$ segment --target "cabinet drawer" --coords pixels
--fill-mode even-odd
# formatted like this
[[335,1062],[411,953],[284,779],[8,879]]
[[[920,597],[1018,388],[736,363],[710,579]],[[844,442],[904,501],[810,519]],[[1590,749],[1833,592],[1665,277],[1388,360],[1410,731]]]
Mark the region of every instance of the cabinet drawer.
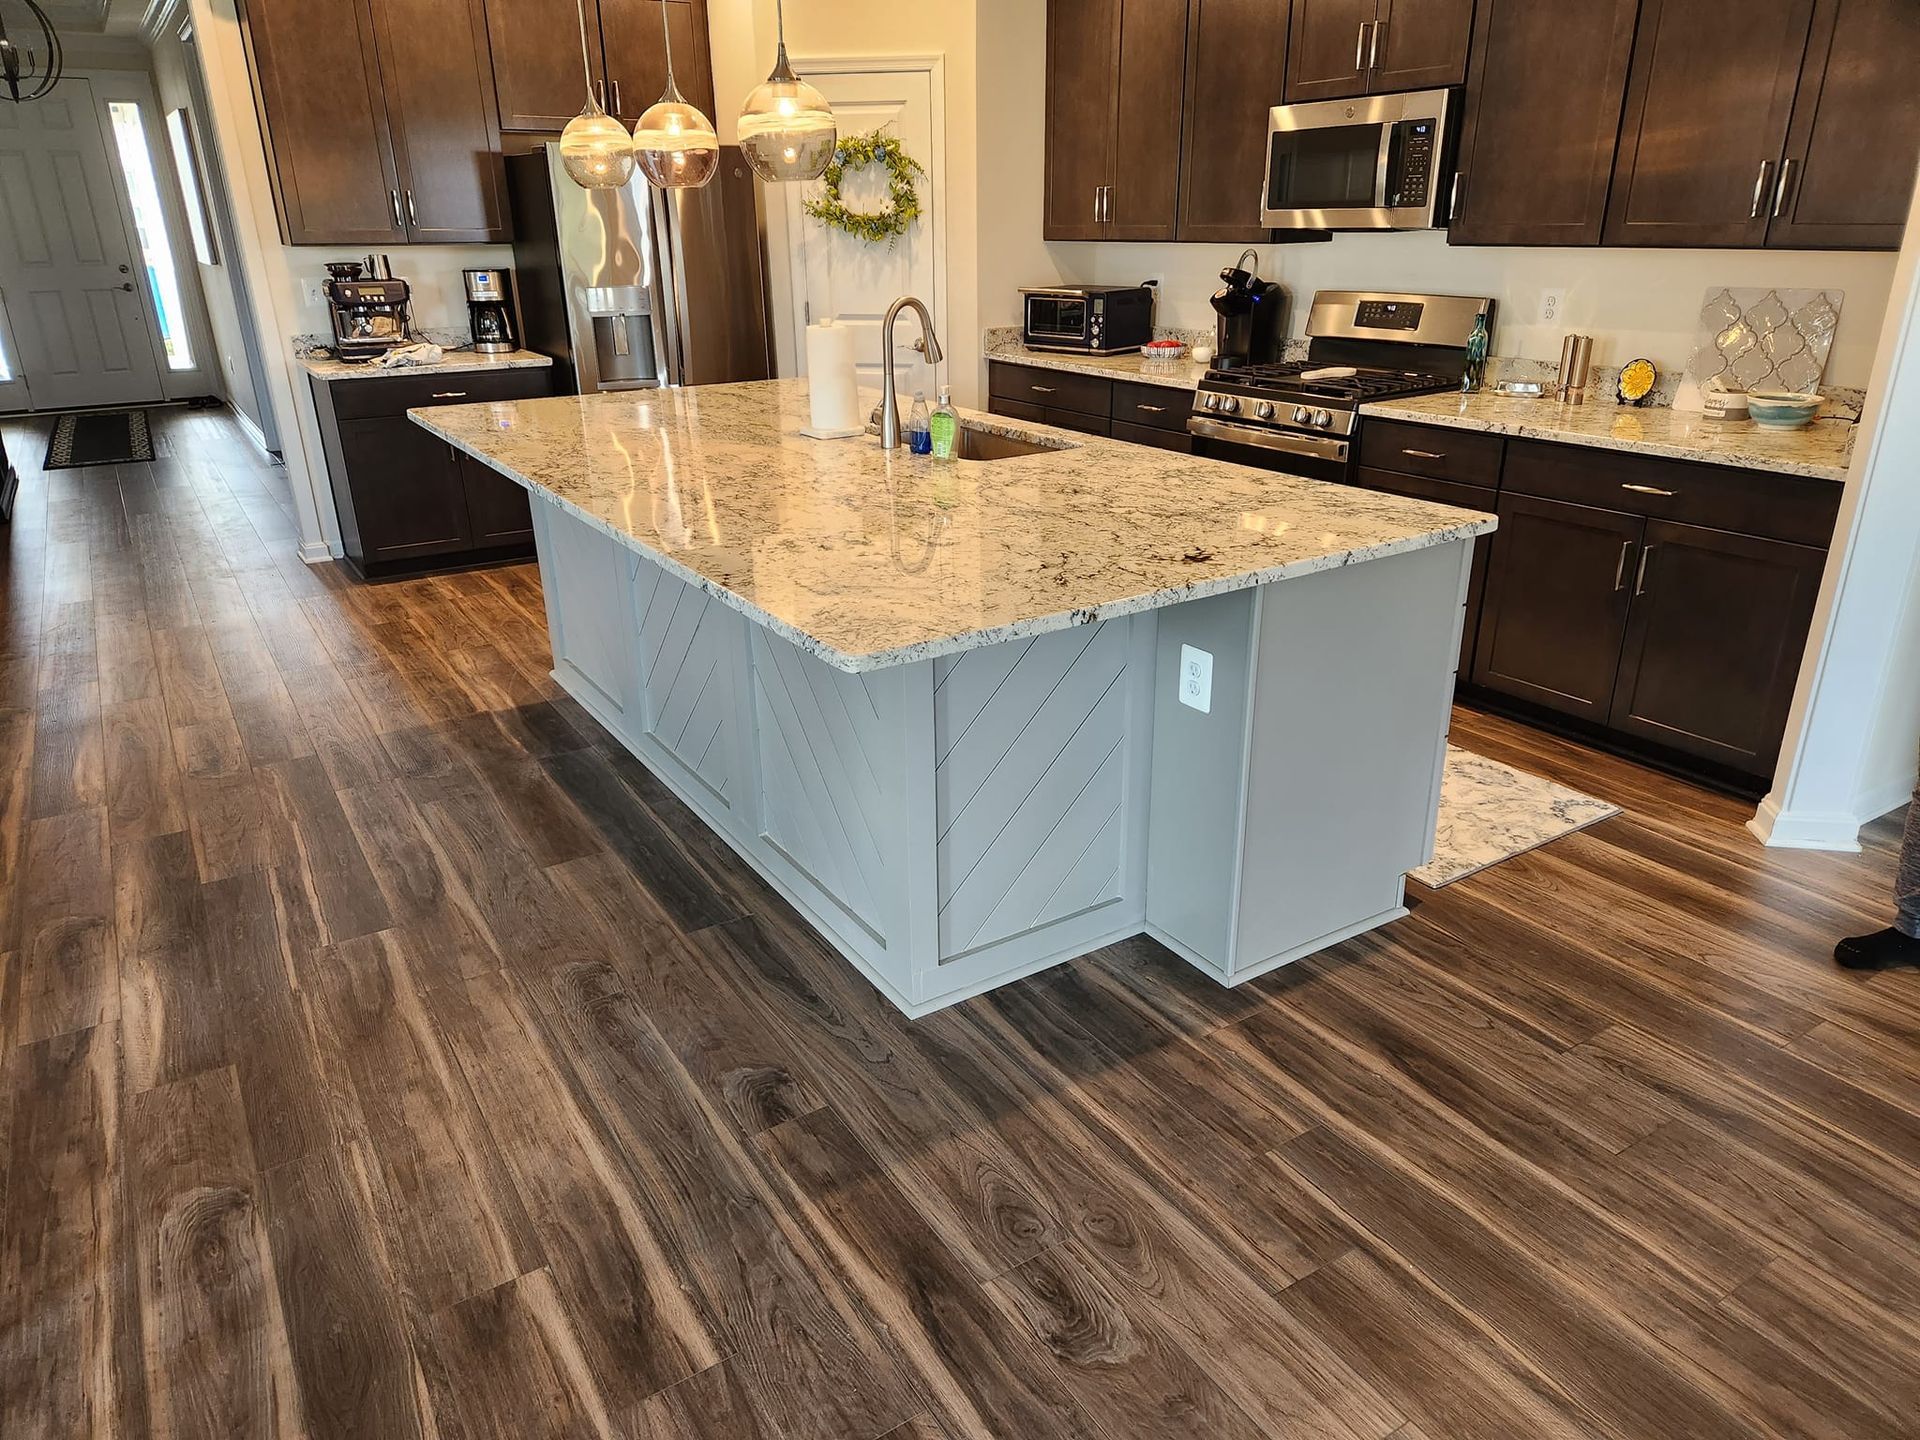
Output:
[[1362,466],[1485,487],[1499,487],[1505,441],[1499,435],[1366,417],[1361,423],[1359,454]]
[[1116,418],[1111,425],[1111,436],[1115,439],[1171,451],[1191,454],[1193,449],[1192,437],[1183,428],[1176,430],[1149,425],[1136,424]]
[[1508,446],[1503,488],[1513,492],[1633,512],[1649,517],[1824,548],[1831,540],[1842,488],[1828,481],[1547,442],[1516,440]]
[[1145,426],[1185,434],[1194,399],[1193,392],[1165,386],[1116,381],[1112,385],[1112,416],[1116,423],[1123,422],[1135,426]]
[[1362,465],[1357,474],[1357,482],[1363,488],[1406,497],[1432,501],[1487,513],[1495,513],[1499,494],[1493,488],[1386,471]]
[[995,363],[990,365],[989,393],[992,397],[1009,399],[1104,418],[1111,414],[1113,382],[1099,377],[1033,367]]
[[546,396],[550,393],[552,369],[539,367],[485,372],[461,372],[363,379],[357,378],[329,382],[336,416],[343,420],[402,415],[407,409]]
[[1110,421],[1103,416],[1093,415],[1051,407],[1044,407],[1041,416],[1042,423],[1060,428],[1093,435],[1106,436],[1110,434]]
[[998,396],[989,396],[989,412],[995,415],[1038,423],[1046,423],[1045,407],[1024,401]]

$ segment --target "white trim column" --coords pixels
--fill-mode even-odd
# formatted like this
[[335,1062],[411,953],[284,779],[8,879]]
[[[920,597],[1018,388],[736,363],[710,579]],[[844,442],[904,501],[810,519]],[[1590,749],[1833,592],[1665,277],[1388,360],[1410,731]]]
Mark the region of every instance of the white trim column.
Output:
[[1903,803],[1912,789],[1920,752],[1920,596],[1915,574],[1920,548],[1920,197],[1916,191],[1910,210],[1829,561],[1774,783],[1748,827],[1770,846],[1857,851],[1859,827]]

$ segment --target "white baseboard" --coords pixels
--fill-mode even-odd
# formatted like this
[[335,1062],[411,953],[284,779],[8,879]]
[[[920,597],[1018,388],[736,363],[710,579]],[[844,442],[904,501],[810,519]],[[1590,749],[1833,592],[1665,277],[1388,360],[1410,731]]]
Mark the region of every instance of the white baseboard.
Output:
[[1770,795],[1760,805],[1755,815],[1747,824],[1747,829],[1770,848],[1788,848],[1858,853],[1861,849],[1858,837],[1861,821],[1854,815],[1817,815],[1783,811]]
[[335,558],[333,551],[325,541],[310,541],[302,544],[298,552],[298,557],[304,562],[310,564],[326,563]]
[[227,404],[228,410],[262,455],[270,459],[274,457],[266,441],[264,433],[246,413],[229,400]]
[[1913,793],[1912,780],[1904,779],[1890,781],[1877,788],[1865,792],[1856,803],[1856,808],[1863,824],[1879,818],[1907,804]]

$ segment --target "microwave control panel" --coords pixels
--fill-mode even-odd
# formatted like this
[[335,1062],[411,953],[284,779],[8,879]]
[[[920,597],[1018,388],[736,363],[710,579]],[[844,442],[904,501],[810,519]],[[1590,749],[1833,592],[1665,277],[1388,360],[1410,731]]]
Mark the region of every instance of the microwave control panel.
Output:
[[1393,177],[1386,203],[1393,207],[1418,206],[1427,203],[1434,166],[1434,142],[1438,122],[1430,117],[1397,122],[1390,143],[1389,174]]

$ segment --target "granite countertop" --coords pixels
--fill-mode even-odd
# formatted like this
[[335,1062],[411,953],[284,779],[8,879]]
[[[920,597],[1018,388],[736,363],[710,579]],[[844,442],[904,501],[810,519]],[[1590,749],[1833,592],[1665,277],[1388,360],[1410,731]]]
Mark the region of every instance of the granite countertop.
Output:
[[499,370],[550,367],[553,363],[551,357],[526,350],[517,350],[501,354],[482,355],[469,351],[448,350],[437,365],[386,368],[371,364],[349,364],[334,358],[329,354],[302,354],[299,361],[310,374],[327,381],[390,378],[412,374],[472,373]]
[[1138,351],[1106,356],[1033,350],[1017,343],[989,346],[986,355],[988,360],[1161,386],[1193,392],[1206,373],[1207,367],[1187,360],[1172,366],[1160,364],[1150,366]]
[[809,415],[804,380],[779,381],[414,409],[410,418],[843,671],[864,672],[1481,535],[1496,523],[1487,515],[965,412],[979,428],[1049,439],[1061,449],[997,461],[946,461],[881,450],[872,436],[817,442],[798,433]]
[[1844,419],[1820,419],[1799,430],[1770,430],[1748,421],[1712,421],[1696,413],[1663,408],[1622,406],[1607,397],[1574,407],[1549,399],[1480,393],[1468,396],[1448,393],[1364,404],[1363,415],[1804,476],[1837,482],[1845,480],[1857,426]]

